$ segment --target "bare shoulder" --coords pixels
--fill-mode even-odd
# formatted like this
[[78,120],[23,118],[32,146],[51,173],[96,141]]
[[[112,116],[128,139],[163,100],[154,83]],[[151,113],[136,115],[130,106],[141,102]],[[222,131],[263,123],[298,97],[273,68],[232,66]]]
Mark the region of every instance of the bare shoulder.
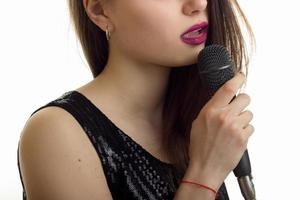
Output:
[[22,131],[19,145],[19,159],[23,182],[29,200],[42,199],[51,199],[55,200],[64,199],[89,199],[93,200],[100,199],[112,199],[104,174],[100,160],[95,150],[80,125],[72,115],[60,107],[55,106],[51,106],[42,109],[31,116],[27,121]]

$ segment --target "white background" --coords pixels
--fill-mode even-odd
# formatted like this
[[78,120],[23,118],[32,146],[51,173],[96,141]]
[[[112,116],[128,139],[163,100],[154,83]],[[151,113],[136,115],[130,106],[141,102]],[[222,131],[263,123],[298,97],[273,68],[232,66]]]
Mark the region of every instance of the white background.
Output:
[[[69,19],[66,1],[59,0],[43,1],[33,0],[29,1],[1,1],[0,12],[0,97],[0,124],[1,128],[0,137],[0,199],[21,199],[22,189],[17,166],[17,146],[21,131],[27,119],[34,110],[64,93],[80,86],[91,80],[92,76],[76,41]],[[272,0],[261,1],[255,0],[248,1],[242,0],[240,2],[251,23],[256,36],[257,44],[257,49],[250,65],[250,72],[247,86],[245,92],[251,96],[252,102],[248,108],[255,114],[252,122],[256,130],[249,142],[248,146],[257,194],[257,199],[295,199],[298,189],[300,176],[298,170],[300,166],[298,159],[299,143],[299,89],[299,60],[300,32],[298,19],[300,19],[299,5],[297,1],[288,0],[284,1]],[[242,199],[237,182],[231,173],[226,180],[227,188],[231,199],[236,200]]]

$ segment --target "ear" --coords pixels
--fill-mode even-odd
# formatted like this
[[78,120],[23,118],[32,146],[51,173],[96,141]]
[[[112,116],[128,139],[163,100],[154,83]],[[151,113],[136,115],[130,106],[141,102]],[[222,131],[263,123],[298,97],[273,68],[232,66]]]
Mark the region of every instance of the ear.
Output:
[[83,0],[83,4],[86,12],[91,21],[92,21],[100,28],[104,31],[108,28],[107,27],[108,25],[110,32],[112,28],[112,24],[110,20],[106,15],[106,11],[107,12],[101,3],[102,0]]

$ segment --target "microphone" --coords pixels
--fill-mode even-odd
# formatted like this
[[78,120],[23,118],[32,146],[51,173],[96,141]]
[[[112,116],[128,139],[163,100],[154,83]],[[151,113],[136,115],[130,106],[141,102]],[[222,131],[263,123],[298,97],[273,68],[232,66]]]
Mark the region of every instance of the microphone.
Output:
[[[203,96],[205,102],[207,102],[213,95],[223,84],[229,80],[234,77],[233,63],[232,63],[230,54],[226,48],[220,45],[213,44],[204,48],[198,55],[198,61],[197,66],[200,77],[203,85],[207,91],[207,95]],[[244,199],[249,200],[256,200],[254,185],[252,181],[251,166],[249,157],[247,149],[243,155],[241,159],[236,167],[233,171],[238,180],[239,186]],[[235,95],[231,101],[235,99]]]

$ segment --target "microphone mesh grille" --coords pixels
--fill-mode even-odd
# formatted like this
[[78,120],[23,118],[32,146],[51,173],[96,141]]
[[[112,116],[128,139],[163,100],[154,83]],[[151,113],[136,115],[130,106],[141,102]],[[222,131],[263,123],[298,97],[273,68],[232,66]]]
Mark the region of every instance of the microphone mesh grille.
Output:
[[198,58],[198,63],[199,71],[203,72],[210,71],[218,71],[219,68],[223,66],[226,66],[231,64],[231,57],[227,49],[224,47],[223,46],[214,44],[215,45],[211,45],[205,48],[199,53]]
[[206,86],[208,90],[208,95],[211,96],[227,81],[231,79],[234,76],[233,65],[231,61],[231,57],[227,49],[224,47],[220,45],[210,45],[202,50],[199,54],[198,57],[198,63],[197,65],[199,72],[202,81]]

